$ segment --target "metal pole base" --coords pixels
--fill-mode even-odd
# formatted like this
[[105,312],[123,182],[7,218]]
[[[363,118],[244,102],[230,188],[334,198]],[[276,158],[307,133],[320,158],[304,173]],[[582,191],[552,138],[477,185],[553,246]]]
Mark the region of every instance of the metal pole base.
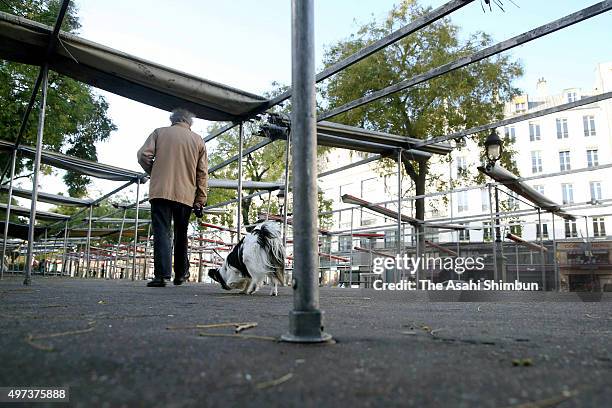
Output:
[[332,337],[330,334],[323,332],[323,312],[316,310],[318,311],[292,311],[289,313],[290,325],[290,332],[282,335],[281,337],[281,341],[294,343],[318,343],[331,341]]

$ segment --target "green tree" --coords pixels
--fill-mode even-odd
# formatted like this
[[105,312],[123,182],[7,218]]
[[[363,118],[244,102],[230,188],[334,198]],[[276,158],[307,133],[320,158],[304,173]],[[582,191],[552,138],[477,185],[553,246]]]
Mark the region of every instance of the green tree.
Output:
[[[116,128],[107,114],[108,104],[104,98],[93,93],[92,87],[50,71],[44,137],[44,148],[69,154],[83,159],[98,160],[95,143],[107,139]],[[11,141],[16,140],[24,113],[31,94],[34,83],[39,71],[39,67],[26,65],[0,60],[0,126],[3,130],[3,137]],[[1,0],[0,10],[45,24],[53,26],[61,4],[60,0]],[[90,181],[88,177],[68,171],[64,177],[70,195],[79,197],[86,195],[86,188]],[[39,103],[36,103],[27,123],[22,144],[35,145],[38,121]],[[80,26],[74,2],[71,2],[62,25],[62,30],[75,34]],[[32,160],[20,159],[16,166],[16,174],[20,174],[32,168]],[[3,170],[10,159],[10,155],[1,155],[0,166]]]
[[[443,135],[455,131],[489,123],[502,118],[504,104],[519,92],[511,83],[522,74],[522,66],[507,56],[496,56],[470,65],[377,101],[352,110],[336,117],[338,122],[420,139]],[[471,54],[492,44],[491,36],[478,31],[461,41],[459,27],[453,24],[449,18],[444,18],[422,29],[332,77],[323,92],[331,109],[390,85],[426,72],[441,65]],[[432,8],[424,8],[415,1],[407,0],[391,9],[385,21],[374,20],[360,28],[357,34],[330,47],[325,53],[324,64],[329,66],[429,12]],[[403,168],[412,181],[415,195],[425,194],[428,186],[444,187],[437,176],[430,174],[430,163],[426,161],[403,161]],[[425,199],[417,199],[415,205],[415,218],[425,219]],[[381,173],[388,173],[393,166],[392,161],[388,160],[382,164]],[[502,158],[503,166],[516,170],[508,155]],[[480,134],[473,136],[481,145],[487,134]],[[423,231],[421,227],[419,245],[424,248]]]

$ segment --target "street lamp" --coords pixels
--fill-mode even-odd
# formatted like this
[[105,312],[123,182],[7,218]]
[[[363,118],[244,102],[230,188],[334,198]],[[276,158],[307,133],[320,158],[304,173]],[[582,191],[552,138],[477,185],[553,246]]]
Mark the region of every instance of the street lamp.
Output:
[[[498,271],[502,271],[502,281],[506,281],[504,261],[503,256],[501,253],[501,247],[502,243],[501,234],[499,212],[499,198],[497,185],[495,188],[494,194],[495,202],[495,230],[496,236],[495,240],[494,257],[496,266],[495,267],[494,278],[496,281],[498,277],[497,275]],[[497,133],[496,129],[492,129],[484,144],[485,148],[485,154],[488,161],[486,168],[490,171],[494,167],[496,162],[501,158],[503,147],[503,142]]]
[[500,159],[502,151],[503,146],[503,142],[494,128],[491,132],[485,141],[485,153],[488,160],[489,164],[493,165]]

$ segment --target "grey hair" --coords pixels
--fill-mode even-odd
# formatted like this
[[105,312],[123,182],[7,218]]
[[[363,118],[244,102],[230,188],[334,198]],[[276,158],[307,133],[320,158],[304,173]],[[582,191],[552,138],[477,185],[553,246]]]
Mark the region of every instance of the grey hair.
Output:
[[172,124],[179,123],[177,122],[182,122],[187,123],[190,127],[193,123],[193,119],[195,116],[193,113],[185,109],[181,108],[177,108],[172,111],[172,112],[170,116],[170,120]]

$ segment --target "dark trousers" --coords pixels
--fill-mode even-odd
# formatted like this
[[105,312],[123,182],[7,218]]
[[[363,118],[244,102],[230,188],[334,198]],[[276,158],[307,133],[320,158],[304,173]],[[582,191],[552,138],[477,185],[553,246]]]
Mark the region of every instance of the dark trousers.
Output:
[[173,201],[162,199],[150,199],[151,207],[152,226],[154,237],[154,273],[155,277],[161,277],[167,279],[171,278],[172,263],[171,238],[171,222],[174,221],[174,262],[175,280],[182,277],[189,271],[188,248],[188,240],[187,235],[188,231],[189,219],[191,214],[192,208],[186,205]]

